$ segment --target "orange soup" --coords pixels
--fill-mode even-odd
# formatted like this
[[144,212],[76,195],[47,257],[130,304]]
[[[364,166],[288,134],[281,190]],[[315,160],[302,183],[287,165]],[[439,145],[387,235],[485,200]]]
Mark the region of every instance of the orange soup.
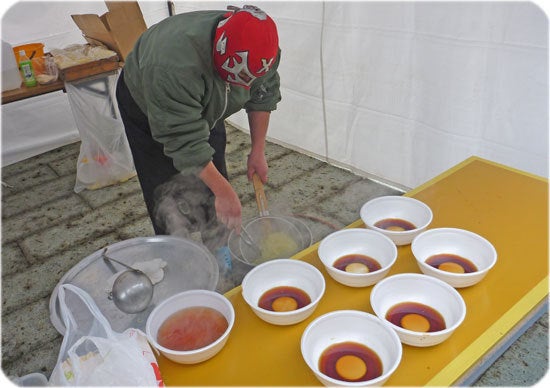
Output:
[[198,349],[206,346],[214,342],[223,335],[229,325],[227,319],[218,311],[212,308],[197,306],[183,309],[173,314],[166,319],[160,327],[157,334],[157,342],[162,346],[169,349],[180,351],[186,351]]

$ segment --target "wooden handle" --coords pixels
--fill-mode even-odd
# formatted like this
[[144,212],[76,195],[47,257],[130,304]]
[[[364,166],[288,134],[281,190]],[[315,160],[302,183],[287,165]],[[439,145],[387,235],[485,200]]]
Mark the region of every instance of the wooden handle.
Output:
[[269,214],[267,203],[267,199],[265,195],[263,184],[260,178],[257,174],[253,174],[253,178],[252,179],[255,193],[256,197],[256,201],[260,217],[261,216],[268,216]]

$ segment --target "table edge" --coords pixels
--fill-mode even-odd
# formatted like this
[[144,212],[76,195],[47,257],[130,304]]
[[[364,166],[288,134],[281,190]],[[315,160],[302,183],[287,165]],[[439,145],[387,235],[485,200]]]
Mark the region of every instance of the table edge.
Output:
[[517,324],[526,315],[540,304],[548,294],[548,276],[546,276],[511,308],[507,311],[475,340],[458,355],[455,359],[436,374],[427,382],[426,386],[451,386],[480,359],[506,336]]
[[525,171],[496,162],[476,156],[471,156],[460,163],[440,174],[431,179],[417,187],[403,194],[405,196],[412,196],[422,191],[445,178],[451,175],[457,171],[470,164],[477,161],[485,163],[491,165],[535,179],[544,182],[548,183],[548,179]]

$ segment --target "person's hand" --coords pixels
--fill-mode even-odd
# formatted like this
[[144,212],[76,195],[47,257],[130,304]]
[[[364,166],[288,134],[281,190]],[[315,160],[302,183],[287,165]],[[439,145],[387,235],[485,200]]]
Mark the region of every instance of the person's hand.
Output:
[[230,230],[234,230],[239,234],[241,229],[242,219],[242,207],[239,198],[235,191],[231,188],[227,189],[215,196],[215,207],[217,219],[222,223]]
[[250,182],[255,172],[260,178],[264,185],[267,181],[268,165],[265,156],[264,152],[258,152],[256,153],[252,152],[248,155],[247,166],[247,177]]
[[239,234],[240,232],[242,221],[242,207],[237,194],[228,181],[221,175],[212,162],[209,162],[199,174],[199,178],[211,189],[215,197],[215,207],[217,219],[222,223],[230,230],[234,230]]

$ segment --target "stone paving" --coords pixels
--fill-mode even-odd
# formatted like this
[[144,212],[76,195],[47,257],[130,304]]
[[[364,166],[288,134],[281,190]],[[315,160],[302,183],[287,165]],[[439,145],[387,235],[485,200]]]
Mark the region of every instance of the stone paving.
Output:
[[[2,247],[1,258],[2,280],[2,370],[6,376],[20,376],[35,372],[49,376],[56,362],[62,338],[50,322],[48,305],[51,292],[63,275],[81,260],[106,245],[136,237],[151,236],[153,232],[136,177],[123,183],[93,191],[74,192],[76,165],[80,143],[75,143],[2,168]],[[266,151],[270,167],[270,180],[265,189],[272,214],[284,213],[302,217],[312,231],[315,243],[331,232],[343,227],[358,219],[360,206],[369,199],[383,195],[402,194],[397,190],[272,143],[268,143]],[[548,319],[546,313],[488,369],[474,385],[532,385],[541,379],[548,370]],[[228,126],[227,162],[230,178],[243,203],[243,219],[258,215],[253,189],[246,177],[246,155],[249,149],[248,135]]]

